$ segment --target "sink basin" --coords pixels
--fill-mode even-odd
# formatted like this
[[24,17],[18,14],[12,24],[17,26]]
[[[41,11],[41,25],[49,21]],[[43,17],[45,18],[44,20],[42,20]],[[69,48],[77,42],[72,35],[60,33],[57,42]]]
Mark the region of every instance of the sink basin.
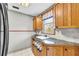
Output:
[[44,40],[43,42],[46,44],[55,44],[55,42],[54,41]]
[[56,42],[56,40],[54,39],[49,38],[42,41],[45,43],[48,44],[55,44]]
[[40,36],[36,36],[36,38],[41,39],[48,39],[50,37]]
[[47,44],[55,44],[56,43],[56,39],[54,38],[47,37],[43,36],[36,36],[36,38],[40,41],[42,41]]

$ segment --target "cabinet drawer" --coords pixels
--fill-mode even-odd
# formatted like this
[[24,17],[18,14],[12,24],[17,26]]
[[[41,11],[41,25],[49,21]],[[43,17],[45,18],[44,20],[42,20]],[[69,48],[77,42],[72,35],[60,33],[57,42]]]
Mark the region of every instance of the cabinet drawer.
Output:
[[51,46],[53,47],[47,47],[47,56],[63,56],[63,47],[59,46],[53,46],[55,47]]
[[54,55],[54,51],[53,47],[47,47],[47,49],[45,50],[47,50],[46,54],[48,55],[46,56],[53,56]]
[[71,47],[67,46],[69,47],[64,47],[64,56],[74,56],[75,54],[75,47]]

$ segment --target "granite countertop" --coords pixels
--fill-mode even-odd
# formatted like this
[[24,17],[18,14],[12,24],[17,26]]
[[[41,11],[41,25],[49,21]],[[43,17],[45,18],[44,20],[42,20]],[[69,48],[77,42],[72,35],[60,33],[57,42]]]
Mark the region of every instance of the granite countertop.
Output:
[[60,45],[65,46],[79,46],[79,44],[77,43],[70,42],[62,40],[56,40],[54,44],[48,44],[43,41],[42,40],[43,44],[48,45],[52,46],[50,45],[56,46],[56,45],[60,46],[58,45],[62,46]]
[[47,45],[51,45],[49,46],[54,45],[52,46],[60,45],[64,45],[75,46],[79,46],[79,43],[70,42],[62,40],[59,40],[54,38],[42,39],[38,38],[40,39],[36,38],[36,36],[32,36],[33,39],[38,40],[44,44]]

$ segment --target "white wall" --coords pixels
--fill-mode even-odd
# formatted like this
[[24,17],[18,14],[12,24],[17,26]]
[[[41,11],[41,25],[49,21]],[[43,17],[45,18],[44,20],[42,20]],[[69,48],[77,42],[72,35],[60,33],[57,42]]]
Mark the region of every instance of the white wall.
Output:
[[[33,17],[26,15],[16,12],[8,10],[10,11],[8,11],[9,25],[9,30],[33,30]],[[31,37],[33,34],[33,32],[9,32],[9,47],[8,52],[16,51],[17,50],[29,47],[31,46]]]

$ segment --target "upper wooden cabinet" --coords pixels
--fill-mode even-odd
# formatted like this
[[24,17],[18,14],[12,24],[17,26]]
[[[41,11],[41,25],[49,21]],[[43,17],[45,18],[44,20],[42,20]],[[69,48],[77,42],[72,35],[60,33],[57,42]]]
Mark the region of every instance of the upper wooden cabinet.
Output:
[[33,27],[35,31],[38,30],[42,30],[42,23],[43,25],[42,21],[42,17],[39,17],[35,16],[33,20]]
[[56,16],[55,14],[56,19],[55,17],[56,23],[56,27],[59,28],[79,28],[79,15],[78,17],[79,13],[79,3],[71,3],[73,4],[69,3],[60,3],[56,5],[55,7],[56,11],[55,12]]
[[[54,5],[52,9],[51,7],[52,13],[53,15],[55,20],[55,24],[56,28],[79,28],[79,3],[58,3]],[[38,30],[42,30],[42,26],[43,22],[42,21],[42,17],[39,17],[35,16],[34,18],[34,22],[33,27],[35,31]],[[55,15],[55,16],[54,17],[54,15]],[[53,26],[53,23],[52,24]]]
[[56,16],[55,14],[56,18],[56,26],[59,26],[57,27],[62,26],[63,26],[63,4],[57,4],[56,7]]
[[72,18],[71,16],[72,20],[71,23],[72,21],[72,26],[79,26],[79,3],[75,3],[71,4],[71,9],[72,15],[71,13]]

